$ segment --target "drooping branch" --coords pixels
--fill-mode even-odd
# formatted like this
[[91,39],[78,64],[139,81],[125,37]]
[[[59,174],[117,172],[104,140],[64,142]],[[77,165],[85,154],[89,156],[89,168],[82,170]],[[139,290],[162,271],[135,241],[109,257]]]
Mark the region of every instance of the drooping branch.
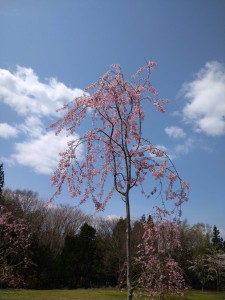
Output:
[[[83,137],[69,142],[65,151],[60,154],[61,158],[57,168],[52,178],[52,182],[57,188],[55,195],[60,194],[62,186],[67,182],[71,196],[80,198],[80,205],[91,198],[97,210],[102,210],[116,191],[122,196],[126,209],[126,232],[128,300],[132,300],[133,289],[131,279],[132,275],[130,243],[130,190],[139,187],[143,195],[160,197],[162,201],[163,208],[158,207],[158,214],[169,214],[165,207],[165,200],[175,201],[175,208],[180,207],[183,202],[187,200],[188,184],[180,178],[175,167],[167,155],[142,136],[142,125],[145,115],[142,103],[149,102],[155,106],[159,112],[164,112],[167,99],[158,99],[158,94],[150,82],[150,74],[156,64],[152,62],[147,62],[146,66],[139,69],[134,76],[137,82],[130,83],[125,80],[121,68],[117,65],[112,65],[112,70],[105,73],[102,78],[87,88],[85,92],[93,91],[92,95],[85,94],[66,105],[61,109],[66,110],[65,117],[54,123],[51,127],[56,127],[56,134],[60,133],[65,127],[71,136],[87,120],[92,116],[92,129],[86,132]],[[145,192],[144,184],[149,176],[155,184],[153,190],[149,192],[149,183]],[[111,189],[107,188],[107,182],[111,174],[113,184]],[[167,180],[167,186],[163,195],[163,185]],[[82,146],[83,156],[79,155]]]
[[[85,94],[66,105],[62,109],[67,111],[62,119],[52,125],[57,127],[56,134],[59,134],[66,127],[69,133],[73,134],[85,119],[89,119],[92,115],[93,124],[98,125],[86,133],[82,138],[69,144],[67,150],[61,154],[61,160],[58,167],[52,179],[53,184],[59,189],[56,194],[60,194],[62,186],[67,180],[72,197],[81,196],[81,203],[85,202],[89,197],[93,198],[95,202],[103,198],[105,184],[109,174],[113,177],[114,189],[122,195],[125,195],[126,190],[140,186],[144,191],[143,183],[147,175],[153,176],[154,181],[158,181],[160,188],[157,190],[162,197],[163,183],[167,178],[168,184],[165,195],[167,199],[171,200],[177,198],[176,206],[187,200],[187,185],[180,177],[173,163],[166,154],[142,137],[142,123],[144,119],[144,111],[142,107],[142,102],[149,101],[161,112],[165,110],[164,106],[168,100],[157,98],[157,93],[150,81],[150,74],[155,66],[155,62],[149,62],[147,65],[139,69],[134,76],[138,81],[134,83],[128,83],[125,79],[119,65],[112,65],[112,71],[108,71],[102,78],[85,91],[95,90],[93,95]],[[82,159],[76,154],[83,145],[86,145],[86,155]],[[156,194],[156,186],[152,191],[145,193],[148,197]],[[179,182],[180,186],[179,190],[173,191],[176,182]],[[106,202],[102,200],[104,204],[99,203],[97,206],[103,209]],[[106,195],[105,199],[112,195],[112,189]],[[170,167],[166,164],[170,161]],[[99,193],[96,191],[99,185]],[[146,72],[146,76],[142,75]]]

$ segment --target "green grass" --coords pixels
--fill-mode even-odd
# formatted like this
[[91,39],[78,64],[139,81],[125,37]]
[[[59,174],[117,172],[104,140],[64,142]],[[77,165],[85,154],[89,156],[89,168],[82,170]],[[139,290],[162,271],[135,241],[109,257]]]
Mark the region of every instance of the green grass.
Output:
[[[116,289],[105,289],[71,290],[30,290],[2,289],[0,292],[0,300],[126,300],[126,292],[122,292]],[[190,291],[186,293],[184,300],[225,300],[225,292],[219,292],[221,293],[213,292]],[[140,298],[134,298],[138,299],[145,300]],[[173,298],[177,300],[180,298]]]
[[81,290],[77,290],[0,290],[0,300],[116,300],[114,299],[122,300],[126,300],[126,292],[121,292],[115,289],[95,289]]
[[203,291],[205,292],[197,291],[188,291],[186,295],[185,300],[225,300],[225,292],[215,292]]

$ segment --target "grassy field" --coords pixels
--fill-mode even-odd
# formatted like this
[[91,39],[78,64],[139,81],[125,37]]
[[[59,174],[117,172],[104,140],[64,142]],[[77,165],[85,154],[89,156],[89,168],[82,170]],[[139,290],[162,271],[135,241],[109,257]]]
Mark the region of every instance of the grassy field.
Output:
[[[78,290],[18,290],[6,290],[2,289],[4,290],[0,290],[0,300],[61,300],[126,300],[126,293],[115,289],[100,289]],[[225,300],[225,292],[219,293],[215,292],[190,291],[186,293],[184,300]],[[137,299],[142,299],[140,298],[134,298]],[[169,298],[171,300],[174,298]],[[180,298],[175,298],[177,300]]]
[[225,292],[210,292],[192,291],[188,291],[186,295],[185,300],[225,300]]

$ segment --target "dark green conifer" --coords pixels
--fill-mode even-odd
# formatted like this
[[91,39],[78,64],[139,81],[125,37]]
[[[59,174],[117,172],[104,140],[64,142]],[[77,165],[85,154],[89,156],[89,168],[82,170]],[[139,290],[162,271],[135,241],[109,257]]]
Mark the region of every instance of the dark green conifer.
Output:
[[219,229],[215,226],[213,228],[213,234],[212,241],[213,247],[217,250],[223,250],[225,249],[224,247],[224,243],[223,239],[220,235],[220,233]]
[[1,197],[4,185],[4,176],[3,163],[1,163],[0,166],[0,197]]

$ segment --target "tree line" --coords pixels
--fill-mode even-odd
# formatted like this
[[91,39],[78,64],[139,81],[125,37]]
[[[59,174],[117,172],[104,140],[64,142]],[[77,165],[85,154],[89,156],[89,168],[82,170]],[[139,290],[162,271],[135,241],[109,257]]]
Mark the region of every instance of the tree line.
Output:
[[[4,176],[3,165],[0,165],[0,287],[22,287],[39,289],[62,288],[117,287],[121,288],[126,287],[126,246],[124,242],[126,231],[126,220],[122,218],[106,219],[89,215],[77,209],[62,205],[58,206],[48,205],[39,199],[38,194],[28,190],[12,190],[4,187]],[[149,295],[162,295],[166,291],[179,291],[187,287],[199,289],[215,289],[219,291],[225,287],[225,242],[221,236],[218,228],[201,223],[190,225],[187,220],[177,223],[166,221],[154,220],[149,216],[144,215],[138,220],[132,220],[131,233],[131,250],[133,269],[133,281],[135,286],[149,289]]]
[[[3,189],[1,199],[0,235],[1,239],[0,246],[0,279],[2,287],[22,287],[43,289],[52,288],[67,288],[71,289],[78,288],[101,287],[123,287],[127,284],[124,277],[126,266],[126,252],[124,240],[126,228],[125,219],[106,219],[91,216],[67,206],[48,206],[38,198],[37,194],[31,191]],[[225,283],[225,244],[216,225],[212,228],[208,225],[201,223],[191,225],[185,220],[178,224],[181,247],[179,251],[173,253],[173,257],[182,270],[187,285],[193,288],[202,289],[212,289],[221,290]],[[144,216],[139,220],[132,220],[131,240],[132,258],[139,252],[139,245],[143,242],[144,224],[150,223],[149,219]],[[175,239],[167,235],[166,245]],[[169,251],[161,242],[164,252]],[[134,270],[134,277],[138,271],[138,265]]]

